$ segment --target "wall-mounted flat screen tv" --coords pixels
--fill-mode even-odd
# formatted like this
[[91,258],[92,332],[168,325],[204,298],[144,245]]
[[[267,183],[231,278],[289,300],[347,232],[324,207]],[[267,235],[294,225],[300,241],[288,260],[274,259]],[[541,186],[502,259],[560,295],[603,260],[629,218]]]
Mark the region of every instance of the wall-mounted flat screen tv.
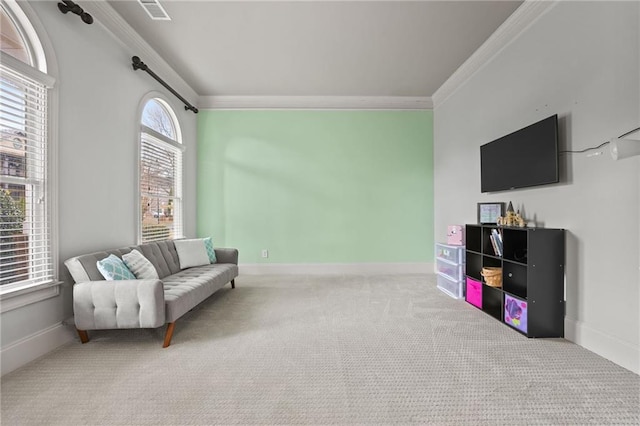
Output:
[[481,166],[481,192],[494,192],[541,185],[559,182],[558,115],[554,115],[545,119],[493,141],[480,146]]

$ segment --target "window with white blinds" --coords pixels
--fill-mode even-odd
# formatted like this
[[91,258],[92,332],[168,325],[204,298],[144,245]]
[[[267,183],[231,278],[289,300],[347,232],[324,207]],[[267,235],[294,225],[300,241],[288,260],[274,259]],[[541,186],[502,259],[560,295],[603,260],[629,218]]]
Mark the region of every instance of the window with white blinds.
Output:
[[35,285],[53,281],[54,269],[51,242],[51,232],[47,180],[47,89],[51,82],[45,81],[47,76],[10,57],[2,54],[0,66],[0,229],[0,285],[3,289]]
[[141,243],[178,238],[183,236],[182,203],[182,158],[184,149],[179,140],[179,133],[178,124],[168,105],[159,99],[151,99],[144,107],[142,118],[140,146],[140,196],[141,214],[140,239]]

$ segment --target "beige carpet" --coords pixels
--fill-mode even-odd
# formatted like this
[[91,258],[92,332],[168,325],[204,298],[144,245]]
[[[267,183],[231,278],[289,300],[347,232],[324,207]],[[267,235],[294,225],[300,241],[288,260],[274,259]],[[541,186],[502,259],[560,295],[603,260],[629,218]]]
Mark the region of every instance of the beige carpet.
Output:
[[325,277],[293,276],[239,277],[235,291],[227,286],[178,322],[171,347],[161,349],[162,330],[129,330],[90,332],[91,342],[84,345],[74,342],[2,378],[1,425],[94,425],[289,424],[439,424],[448,425],[599,424],[640,424],[640,377],[580,347],[563,340],[528,339],[463,302],[452,299],[436,289],[434,275],[407,275],[403,276],[347,276]]

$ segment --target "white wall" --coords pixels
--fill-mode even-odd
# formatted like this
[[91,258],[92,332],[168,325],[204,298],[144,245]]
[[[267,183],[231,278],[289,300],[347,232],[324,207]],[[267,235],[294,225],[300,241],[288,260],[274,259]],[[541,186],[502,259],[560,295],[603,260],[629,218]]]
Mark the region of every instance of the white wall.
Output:
[[556,113],[560,119],[560,149],[578,150],[596,145],[640,125],[640,14],[638,2],[561,2],[550,9],[441,104],[436,104],[434,113],[435,215],[436,238],[443,240],[447,224],[476,222],[476,203],[491,201],[511,202],[529,218],[535,218],[538,226],[567,229],[566,278],[566,337],[571,340],[635,372],[640,371],[639,223],[640,218],[639,187],[640,156],[614,162],[605,147],[601,156],[588,157],[584,154],[561,155],[561,184],[489,194],[480,194],[479,146],[513,131]]
[[97,22],[87,26],[76,15],[59,13],[56,2],[30,2],[25,8],[30,8],[41,22],[53,47],[58,70],[57,83],[59,90],[58,121],[59,183],[59,242],[60,278],[66,281],[59,296],[4,313],[0,317],[3,373],[29,361],[68,339],[72,334],[62,332],[60,323],[73,315],[71,297],[70,277],[61,262],[72,256],[98,250],[136,244],[136,193],[138,112],[142,98],[151,91],[161,92],[176,112],[183,132],[183,141],[187,147],[185,162],[185,234],[195,236],[196,117],[192,112],[184,110],[183,104],[145,73],[131,69],[131,57],[140,52],[130,51]]

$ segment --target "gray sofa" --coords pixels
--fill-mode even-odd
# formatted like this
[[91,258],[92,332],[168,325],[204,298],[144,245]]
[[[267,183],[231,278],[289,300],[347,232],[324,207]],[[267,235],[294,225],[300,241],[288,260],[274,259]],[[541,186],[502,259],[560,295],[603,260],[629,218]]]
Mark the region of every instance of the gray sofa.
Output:
[[[181,270],[178,255],[173,241],[163,241],[76,256],[64,262],[75,282],[73,290],[74,320],[81,342],[85,344],[89,340],[87,330],[130,328],[157,328],[167,323],[163,347],[169,347],[177,319],[206,299],[229,282],[235,288],[234,280],[238,275],[238,253],[237,249],[215,248],[217,263]],[[160,279],[106,281],[98,269],[96,262],[114,254],[120,258],[135,248],[139,251],[154,265]]]

